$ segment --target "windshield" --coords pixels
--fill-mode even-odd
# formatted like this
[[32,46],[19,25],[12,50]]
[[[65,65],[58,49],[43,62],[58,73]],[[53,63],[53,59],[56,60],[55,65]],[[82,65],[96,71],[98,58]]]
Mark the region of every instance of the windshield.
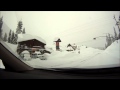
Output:
[[119,54],[120,48],[120,11],[0,11],[0,32],[1,44],[2,44],[11,52],[22,61],[28,65],[34,68],[104,68],[120,66],[120,58]]

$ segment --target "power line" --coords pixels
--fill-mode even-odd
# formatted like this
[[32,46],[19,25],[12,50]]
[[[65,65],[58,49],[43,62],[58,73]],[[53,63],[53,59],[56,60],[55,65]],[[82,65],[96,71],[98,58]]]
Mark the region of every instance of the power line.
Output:
[[[92,21],[87,23],[85,23],[81,25],[65,30],[65,32],[63,31],[55,35],[61,34],[64,33],[68,31],[70,32],[72,30],[76,28],[82,28],[82,27],[86,27],[87,25],[89,25],[89,24],[94,24],[94,23],[97,23],[103,21],[102,19],[103,19],[103,18],[96,19],[94,22]],[[106,21],[107,18],[104,17],[104,19]],[[47,37],[49,37],[53,36],[53,35]],[[100,20],[99,20],[100,19]],[[110,20],[110,19],[109,19]],[[91,23],[92,22],[92,23]],[[103,22],[102,22],[103,23]]]
[[[78,42],[73,42],[76,43],[82,43],[91,42],[95,40],[86,40],[88,41]],[[78,38],[79,36],[76,35],[76,36],[74,35],[73,39],[74,38],[77,36]],[[83,31],[84,33],[87,29]],[[64,36],[65,38],[69,36]],[[101,28],[101,29],[105,29],[103,28],[105,27]],[[105,23],[105,25],[106,25],[106,24]],[[104,25],[103,24],[103,26],[104,26]],[[99,27],[98,26],[98,28],[99,28]],[[72,32],[72,34],[73,34],[73,33]]]
[[[80,34],[86,32],[87,30],[93,28],[95,26],[91,27],[89,28],[89,27],[84,29],[80,31],[75,32],[71,33],[69,33],[74,35],[72,36],[76,37],[77,36],[78,38],[78,35],[75,35],[72,33],[78,33],[79,32]],[[112,22],[102,25],[103,27],[104,26],[111,23]],[[66,35],[67,36],[63,36],[61,37],[65,37],[65,38],[70,36],[68,36],[69,34]],[[96,29],[100,27],[98,27],[95,29],[91,29],[94,30],[98,30]],[[101,29],[105,29],[106,28],[102,27]]]
[[[67,37],[67,35],[80,32],[86,32],[88,30],[90,30],[88,29],[94,30],[98,30],[96,29],[99,28],[98,26],[94,26],[92,27],[89,28],[89,27],[85,29],[79,30],[78,32],[78,30],[74,32],[70,33],[67,33],[66,36],[62,36],[65,37]],[[111,23],[112,22],[102,25],[103,27],[104,26]],[[98,27],[95,29],[91,29],[91,28],[93,28],[94,27]],[[106,28],[102,27],[101,29],[105,29]],[[82,33],[80,33],[80,34],[81,34]]]

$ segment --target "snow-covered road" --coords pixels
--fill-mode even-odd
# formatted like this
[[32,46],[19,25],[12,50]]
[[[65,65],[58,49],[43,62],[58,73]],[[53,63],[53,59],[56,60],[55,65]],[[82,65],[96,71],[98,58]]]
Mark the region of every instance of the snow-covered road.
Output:
[[55,51],[50,55],[46,54],[48,55],[46,55],[48,59],[46,60],[34,59],[30,61],[24,61],[35,67],[36,68],[44,67],[45,68],[55,68],[74,67],[78,65],[80,65],[87,61],[88,60],[89,60],[97,55],[98,55],[104,51],[102,50],[87,48],[87,49],[85,48],[87,50],[81,50],[81,54],[77,53],[77,50],[76,52],[72,52],[62,51],[64,52]]
[[49,60],[32,59],[34,60],[28,61],[24,61],[27,63],[31,65],[36,68],[102,68],[109,67],[120,66],[120,55],[119,57],[120,49],[120,39],[117,44],[117,42],[115,42],[105,50],[102,50],[91,48],[92,47],[86,48],[84,46],[80,48],[80,54],[78,54],[76,50],[76,52],[69,52],[65,51],[61,52],[55,51],[51,54],[49,56],[48,54],[46,55],[48,59]]

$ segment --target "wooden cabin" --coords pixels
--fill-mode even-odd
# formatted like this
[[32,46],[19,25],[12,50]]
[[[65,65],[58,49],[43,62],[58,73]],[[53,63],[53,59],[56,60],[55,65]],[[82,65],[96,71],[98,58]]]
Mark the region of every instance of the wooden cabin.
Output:
[[19,55],[22,51],[27,50],[31,52],[29,53],[32,53],[36,51],[37,50],[41,49],[45,49],[46,42],[40,37],[36,36],[34,36],[27,34],[23,34],[19,35],[18,33],[18,43],[17,41],[18,45],[17,51]]

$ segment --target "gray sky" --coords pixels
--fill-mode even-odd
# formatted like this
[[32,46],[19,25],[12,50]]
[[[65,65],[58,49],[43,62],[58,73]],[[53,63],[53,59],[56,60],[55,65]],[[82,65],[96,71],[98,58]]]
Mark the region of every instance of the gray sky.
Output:
[[23,27],[25,27],[27,35],[28,34],[36,35],[41,37],[46,41],[48,45],[52,45],[55,37],[60,37],[60,38],[62,41],[61,45],[65,45],[68,43],[78,43],[81,45],[95,46],[102,47],[100,46],[104,46],[105,40],[105,38],[101,38],[96,41],[81,43],[80,42],[91,40],[95,37],[98,36],[102,36],[106,35],[103,33],[107,33],[114,34],[113,29],[114,25],[115,26],[117,33],[118,31],[117,25],[116,27],[115,24],[115,20],[113,19],[113,15],[116,15],[117,20],[118,19],[119,13],[119,11],[2,11],[1,13],[4,17],[3,19],[6,24],[13,30],[16,31],[17,24],[17,20],[18,21],[22,19],[23,23]]

